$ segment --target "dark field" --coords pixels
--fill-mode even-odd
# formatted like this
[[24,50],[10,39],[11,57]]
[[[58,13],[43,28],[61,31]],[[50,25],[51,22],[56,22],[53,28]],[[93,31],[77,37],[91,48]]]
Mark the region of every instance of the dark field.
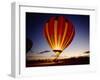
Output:
[[68,65],[75,65],[88,64],[90,63],[90,60],[88,56],[84,56],[86,57],[80,57],[76,58],[74,57],[67,59],[58,59],[54,60],[50,59],[38,60],[26,60],[26,67],[35,67],[48,66],[55,66]]

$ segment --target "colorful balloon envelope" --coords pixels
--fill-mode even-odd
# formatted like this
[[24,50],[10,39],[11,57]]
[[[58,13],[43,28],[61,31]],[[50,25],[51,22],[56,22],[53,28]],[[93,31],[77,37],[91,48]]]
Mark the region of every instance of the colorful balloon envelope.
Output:
[[44,30],[44,34],[46,39],[52,50],[56,53],[57,57],[60,55],[63,50],[69,46],[72,41],[75,34],[75,29],[71,21],[68,19],[62,16],[57,16],[59,17],[52,17],[45,23]]

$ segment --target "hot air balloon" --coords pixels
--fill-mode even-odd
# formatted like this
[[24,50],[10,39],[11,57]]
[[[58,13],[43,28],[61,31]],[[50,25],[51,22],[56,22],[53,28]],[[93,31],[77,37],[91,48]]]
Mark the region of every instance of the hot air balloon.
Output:
[[66,18],[66,20],[63,16],[59,16],[57,17],[52,17],[45,23],[44,30],[44,35],[47,41],[51,48],[55,53],[56,54],[56,58],[59,57],[60,53],[61,54],[63,50],[69,46],[73,39],[75,34],[75,29],[71,21],[70,20]]

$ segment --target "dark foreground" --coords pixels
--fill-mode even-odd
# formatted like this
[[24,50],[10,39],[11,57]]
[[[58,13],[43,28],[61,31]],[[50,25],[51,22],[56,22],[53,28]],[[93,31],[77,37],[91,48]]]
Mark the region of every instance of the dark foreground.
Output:
[[82,57],[74,58],[75,57],[68,59],[61,59],[53,60],[49,59],[43,60],[29,60],[31,61],[27,60],[26,61],[26,67],[35,67],[48,66],[55,66],[68,65],[78,65],[85,64],[89,64],[90,63],[89,59],[90,60],[88,56],[84,57]]

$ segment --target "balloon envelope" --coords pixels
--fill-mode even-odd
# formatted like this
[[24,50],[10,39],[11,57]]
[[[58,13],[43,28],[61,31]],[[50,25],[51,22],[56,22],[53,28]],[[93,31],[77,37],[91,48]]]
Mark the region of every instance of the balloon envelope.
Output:
[[44,30],[44,34],[46,39],[48,43],[52,49],[57,55],[58,57],[62,51],[69,46],[72,41],[75,34],[75,29],[71,21],[67,19],[66,19],[62,16],[58,16],[60,17],[52,17],[45,23]]

